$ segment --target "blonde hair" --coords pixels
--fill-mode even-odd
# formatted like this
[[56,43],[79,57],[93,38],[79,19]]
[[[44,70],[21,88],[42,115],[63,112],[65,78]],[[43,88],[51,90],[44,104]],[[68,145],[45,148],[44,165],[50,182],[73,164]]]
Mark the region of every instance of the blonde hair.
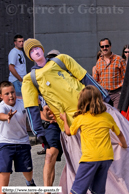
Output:
[[81,114],[83,114],[87,112],[87,111],[91,111],[89,112],[94,115],[99,114],[106,111],[106,106],[103,102],[102,96],[100,92],[96,87],[92,85],[90,85],[86,86],[80,93],[80,96],[79,97],[77,109],[79,111],[75,112],[75,113],[73,117],[75,117]]

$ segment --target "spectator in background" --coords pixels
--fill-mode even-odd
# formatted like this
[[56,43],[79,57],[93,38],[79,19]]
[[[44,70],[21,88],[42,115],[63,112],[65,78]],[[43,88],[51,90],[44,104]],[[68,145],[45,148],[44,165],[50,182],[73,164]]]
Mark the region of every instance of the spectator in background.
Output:
[[129,45],[125,45],[122,51],[122,58],[126,60],[126,65],[128,60],[129,54]]
[[[102,54],[102,53],[100,49],[97,54],[97,58],[96,56],[97,62],[99,58]],[[92,76],[93,76],[96,66],[93,66],[92,71]]]
[[128,59],[129,55],[129,45],[127,45],[129,44],[125,45],[122,51],[122,58],[126,60],[126,63],[127,65],[125,74],[124,81],[121,92],[121,94],[118,107],[122,115],[128,120],[129,120],[129,99],[128,101],[129,97],[129,89],[128,91],[129,85],[129,63]]
[[125,60],[121,57],[111,52],[111,41],[107,38],[103,38],[105,39],[100,40],[99,44],[102,54],[102,56],[100,56],[96,64],[96,67],[94,72],[93,73],[93,77],[103,88],[107,90],[109,94],[111,99],[113,101],[113,105],[116,109],[118,106],[119,100],[121,92],[121,88],[123,84],[126,68],[126,64]]
[[26,69],[26,61],[22,50],[23,48],[24,39],[22,35],[18,34],[19,35],[14,36],[14,43],[15,47],[11,50],[8,56],[8,60],[9,70],[10,71],[8,80],[13,83],[13,84],[15,88],[16,94],[17,96],[21,96],[21,87],[23,79],[23,77],[27,74]]
[[121,94],[119,102],[118,108],[122,115],[128,120],[129,120],[129,61],[127,62],[127,66],[126,70],[123,84],[121,92]]
[[102,57],[102,51],[100,49],[97,54],[96,60],[97,59],[98,60],[101,55]]

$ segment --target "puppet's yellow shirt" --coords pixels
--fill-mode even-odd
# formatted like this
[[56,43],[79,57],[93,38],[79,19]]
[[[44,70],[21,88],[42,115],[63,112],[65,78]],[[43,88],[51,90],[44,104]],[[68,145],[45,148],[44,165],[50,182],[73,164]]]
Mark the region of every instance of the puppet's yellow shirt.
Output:
[[[35,70],[37,83],[38,83],[40,92],[48,105],[55,115],[57,120],[57,122],[62,131],[64,131],[64,124],[59,115],[61,111],[62,112],[66,112],[68,120],[70,126],[73,120],[72,116],[77,109],[78,97],[80,92],[85,86],[81,83],[80,82],[86,74],[86,70],[77,63],[74,59],[67,55],[61,54],[56,58],[58,58],[65,64],[67,69],[71,72],[73,76],[72,76],[64,70],[58,66],[58,64],[53,61],[51,61],[47,62],[45,66],[43,68],[37,69]],[[31,78],[30,73],[25,76],[24,77],[22,85],[22,94],[25,108],[34,106],[38,106],[38,92],[34,85],[33,84]]]

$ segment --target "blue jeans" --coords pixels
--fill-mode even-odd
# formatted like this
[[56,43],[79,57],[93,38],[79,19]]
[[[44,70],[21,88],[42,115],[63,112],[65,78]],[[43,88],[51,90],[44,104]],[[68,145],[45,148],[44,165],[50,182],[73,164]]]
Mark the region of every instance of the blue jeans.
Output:
[[21,82],[18,80],[17,80],[13,82],[13,84],[15,88],[16,96],[22,96],[21,91],[22,82]]

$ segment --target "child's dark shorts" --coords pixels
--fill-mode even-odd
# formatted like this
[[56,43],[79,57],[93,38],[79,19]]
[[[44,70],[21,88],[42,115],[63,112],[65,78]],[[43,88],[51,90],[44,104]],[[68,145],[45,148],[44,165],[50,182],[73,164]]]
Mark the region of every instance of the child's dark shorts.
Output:
[[61,131],[57,123],[52,123],[47,127],[49,128],[45,129],[45,137],[48,143],[48,146],[45,148],[49,148],[48,149],[52,147],[57,148],[59,151],[58,158],[60,158],[62,154],[63,153],[62,148],[60,141],[60,135]]
[[12,162],[14,161],[15,172],[28,172],[32,171],[33,167],[32,166],[31,151],[30,153],[31,147],[29,144],[10,144],[0,143],[0,172],[8,172],[12,173]]
[[108,170],[112,162],[112,160],[104,160],[106,161],[90,162],[81,162],[79,165],[79,166],[71,191],[72,194],[86,194],[87,190],[90,189],[93,194],[105,194],[105,187],[106,183],[107,175]]

